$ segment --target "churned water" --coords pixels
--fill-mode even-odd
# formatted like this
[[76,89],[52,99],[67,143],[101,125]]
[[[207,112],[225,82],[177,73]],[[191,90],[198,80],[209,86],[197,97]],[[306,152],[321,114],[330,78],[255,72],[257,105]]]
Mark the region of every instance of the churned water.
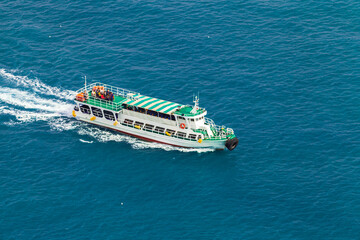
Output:
[[[333,1],[276,1],[221,1],[72,1],[68,0],[28,1],[0,1],[0,239],[338,239],[360,239],[360,57],[360,2],[355,0]],[[83,86],[85,74],[89,82],[99,81],[137,91],[147,95],[190,105],[193,94],[200,93],[200,105],[208,110],[208,116],[218,124],[232,127],[241,142],[234,151],[188,150],[145,142],[73,120],[71,114],[74,91]]]

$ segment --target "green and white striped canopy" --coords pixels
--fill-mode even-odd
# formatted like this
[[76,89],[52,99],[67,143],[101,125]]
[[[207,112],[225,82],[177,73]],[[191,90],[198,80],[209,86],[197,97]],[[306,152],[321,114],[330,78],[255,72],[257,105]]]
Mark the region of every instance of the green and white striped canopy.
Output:
[[135,100],[129,99],[126,100],[122,103],[127,104],[133,106],[155,111],[163,113],[170,114],[176,111],[177,108],[183,106],[180,104],[176,103],[158,99],[141,95],[135,95],[137,94],[133,95],[134,99]]

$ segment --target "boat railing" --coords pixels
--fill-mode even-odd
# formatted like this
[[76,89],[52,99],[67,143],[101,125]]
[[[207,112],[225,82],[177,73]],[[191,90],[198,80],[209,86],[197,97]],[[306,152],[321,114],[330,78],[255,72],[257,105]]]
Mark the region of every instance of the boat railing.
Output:
[[102,83],[98,82],[96,82],[94,83],[88,84],[85,90],[85,86],[79,89],[78,92],[78,93],[87,91],[88,93],[92,91],[93,87],[98,86],[103,86],[105,91],[108,90],[114,94],[120,96],[124,97],[124,98],[128,97],[128,94],[140,94],[137,92],[126,89],[117,87]]
[[122,105],[121,103],[117,103],[109,100],[106,100],[91,96],[89,96],[89,98],[86,102],[89,104],[104,108],[109,109],[116,111],[118,111],[122,109]]
[[225,137],[229,135],[233,135],[234,133],[233,129],[225,127],[224,125],[220,126],[216,125],[212,119],[208,118],[205,117],[205,124],[209,125],[211,129],[214,133],[214,136],[211,138],[220,138],[220,139]]
[[205,117],[204,116],[205,122],[205,124],[207,124],[211,126],[215,126],[215,124],[213,120],[209,118]]
[[125,89],[116,87],[98,82],[97,82],[86,85],[87,86],[79,89],[77,93],[87,93],[88,97],[85,102],[89,104],[90,104],[104,108],[110,109],[116,111],[122,109],[122,104],[118,102],[114,102],[109,100],[102,99],[97,97],[93,97],[91,94],[92,91],[95,86],[99,86],[104,87],[105,91],[109,90],[111,92],[116,96],[120,96],[126,98],[131,94],[132,95],[139,94],[139,93]]
[[123,122],[120,124],[130,127],[144,131],[150,132],[158,134],[167,136],[176,138],[186,140],[192,141],[196,141],[198,140],[186,137],[182,137],[178,136],[175,134],[167,135],[165,131],[163,132],[156,131],[148,129],[147,129],[143,126],[136,125],[140,127],[135,127],[136,124],[131,124]]

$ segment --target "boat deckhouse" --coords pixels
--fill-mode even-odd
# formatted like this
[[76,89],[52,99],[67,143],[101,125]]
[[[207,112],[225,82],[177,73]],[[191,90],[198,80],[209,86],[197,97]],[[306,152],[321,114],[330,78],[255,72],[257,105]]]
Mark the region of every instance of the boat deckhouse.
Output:
[[[184,105],[169,101],[143,95],[139,93],[97,82],[92,84],[88,85],[79,90],[75,100],[78,103],[73,112],[73,116],[81,120],[104,126],[109,127],[107,120],[114,122],[111,128],[140,138],[144,138],[156,141],[160,138],[160,142],[178,146],[193,147],[194,143],[191,144],[183,140],[195,141],[200,143],[204,140],[218,141],[210,143],[203,144],[199,147],[204,147],[208,145],[215,148],[222,148],[228,142],[235,137],[233,130],[225,127],[216,126],[212,120],[205,117],[207,111],[203,108],[199,108],[199,99],[195,97],[194,102],[194,106]],[[127,127],[143,130],[142,136],[135,134]],[[163,139],[159,134],[176,138],[172,140],[167,138]],[[104,115],[106,120],[102,120]],[[79,114],[75,113],[80,110]]]

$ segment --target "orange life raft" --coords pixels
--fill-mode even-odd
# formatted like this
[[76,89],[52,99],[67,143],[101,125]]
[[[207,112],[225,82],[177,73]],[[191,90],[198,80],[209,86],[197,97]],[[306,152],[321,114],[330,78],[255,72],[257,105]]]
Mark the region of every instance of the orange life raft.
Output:
[[76,100],[83,102],[85,101],[85,98],[84,93],[80,93],[76,95]]

